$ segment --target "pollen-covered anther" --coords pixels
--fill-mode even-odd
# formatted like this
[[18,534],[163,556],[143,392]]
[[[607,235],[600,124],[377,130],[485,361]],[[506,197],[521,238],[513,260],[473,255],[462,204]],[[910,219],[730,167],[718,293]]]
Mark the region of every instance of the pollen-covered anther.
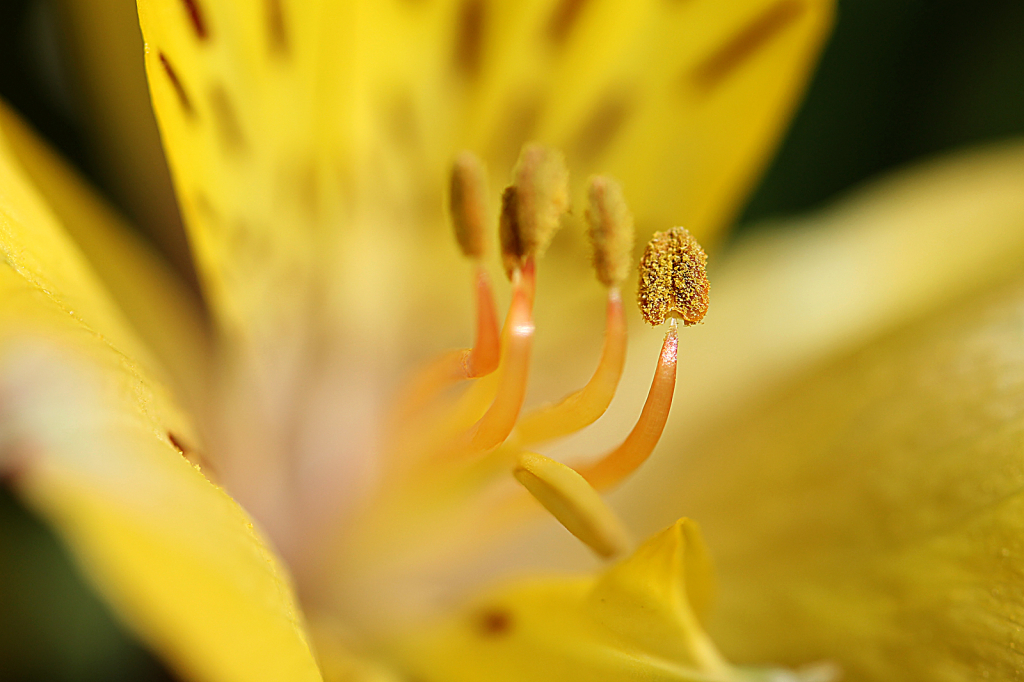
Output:
[[500,239],[505,270],[509,275],[522,265],[526,258],[542,256],[561,223],[561,218],[569,206],[568,172],[563,155],[559,152],[537,144],[528,144],[523,149],[514,172],[514,181],[503,193],[500,226]]
[[706,273],[706,254],[694,237],[683,227],[674,227],[667,231],[655,233],[646,248],[640,262],[639,271],[638,303],[645,321],[656,326],[662,324],[670,316],[677,317],[687,326],[699,323],[707,312],[709,284]]
[[464,255],[478,261],[484,254],[486,247],[486,228],[488,220],[486,172],[480,159],[469,151],[462,151],[454,161],[450,177],[449,198],[449,208],[456,239]]
[[585,215],[589,228],[588,233],[593,249],[593,261],[599,281],[607,287],[617,286],[628,277],[635,240],[633,217],[626,204],[621,187],[617,182],[605,176],[596,176],[590,179],[588,193],[589,205]]
[[511,278],[514,271],[522,267],[526,254],[522,238],[522,232],[520,227],[518,205],[518,192],[515,186],[505,187],[501,200],[501,210],[499,226],[499,238],[503,264],[507,275]]

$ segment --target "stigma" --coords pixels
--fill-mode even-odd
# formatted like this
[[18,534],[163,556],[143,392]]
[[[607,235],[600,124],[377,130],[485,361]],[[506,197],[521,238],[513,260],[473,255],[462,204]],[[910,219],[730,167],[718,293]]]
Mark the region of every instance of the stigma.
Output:
[[[483,164],[469,152],[459,153],[452,166],[447,207],[456,242],[473,267],[469,285],[476,302],[475,340],[471,347],[447,352],[424,365],[400,390],[386,433],[387,488],[372,506],[374,518],[362,525],[368,538],[394,557],[396,544],[413,554],[420,543],[424,552],[442,528],[471,528],[490,539],[544,511],[603,560],[619,557],[633,549],[624,525],[602,496],[634,473],[651,456],[667,423],[676,380],[679,320],[686,326],[698,322],[707,307],[706,255],[693,237],[681,227],[655,234],[640,263],[638,298],[644,318],[651,323],[668,322],[649,393],[634,427],[604,453],[589,453],[559,461],[541,453],[546,444],[578,432],[602,417],[617,391],[625,363],[628,328],[622,290],[634,264],[634,222],[621,186],[612,178],[597,175],[588,181],[585,216],[597,283],[607,292],[602,354],[588,382],[555,402],[524,410],[535,332],[533,312],[542,257],[569,209],[569,176],[562,153],[536,144],[526,146],[492,214]],[[484,268],[494,240],[511,289],[511,301],[500,326],[494,290]]]

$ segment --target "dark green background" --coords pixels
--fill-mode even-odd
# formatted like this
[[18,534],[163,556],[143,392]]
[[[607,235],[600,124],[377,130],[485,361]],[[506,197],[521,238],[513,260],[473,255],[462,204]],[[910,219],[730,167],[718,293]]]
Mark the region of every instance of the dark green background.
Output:
[[1019,0],[958,1],[953,0],[840,0],[837,25],[807,96],[771,168],[747,206],[742,222],[802,211],[812,207],[886,169],[962,146],[1024,134],[1024,3]]
[[[1024,1],[994,0],[983,2],[904,0],[850,0],[841,3],[837,26],[809,92],[773,164],[743,213],[741,223],[807,210],[889,168],[965,145],[1024,134]],[[166,680],[166,672],[121,632],[99,601],[82,584],[64,552],[45,527],[27,514],[0,484],[0,681],[17,680]],[[26,36],[33,19],[29,0],[0,0],[0,94],[25,114],[87,173],[91,167],[75,124],[44,88]]]

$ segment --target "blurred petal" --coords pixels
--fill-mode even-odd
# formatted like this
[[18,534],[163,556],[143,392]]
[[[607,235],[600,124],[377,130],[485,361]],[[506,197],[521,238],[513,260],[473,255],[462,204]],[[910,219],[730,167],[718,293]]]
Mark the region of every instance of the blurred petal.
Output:
[[844,666],[850,680],[1006,679],[1024,664],[1018,623],[1023,619],[1021,529],[1024,423],[1024,286],[1021,282],[1024,241],[1024,147],[1017,142],[948,159],[889,180],[794,229],[752,237],[717,272],[707,324],[679,343],[695,362],[674,413],[673,429],[652,461],[620,497],[635,525],[646,530],[669,515],[685,513],[701,521],[719,569],[721,602],[711,631],[727,655],[736,659],[789,663],[829,657]]
[[[16,162],[5,137],[0,135],[0,376],[0,472],[29,505],[49,521],[74,551],[86,572],[128,623],[184,676],[200,680],[320,679],[299,620],[287,578],[241,508],[185,458],[203,460],[196,434],[153,375],[157,367],[78,250]],[[68,199],[74,186],[48,185],[60,202]],[[75,233],[102,225],[91,213]]]
[[701,459],[688,472],[703,485],[681,484],[676,492],[687,508],[706,520],[722,570],[724,602],[717,619],[723,647],[746,659],[783,661],[818,656],[838,660],[850,673],[849,679],[1009,679],[1024,663],[1022,575],[1024,571],[1024,468],[1021,457],[1024,426],[1024,283],[1017,283],[964,302],[824,368],[764,406],[745,412],[727,434],[715,431],[693,444]]
[[16,162],[26,177],[42,195],[57,219],[82,251],[123,313],[128,317],[134,329],[170,373],[174,388],[180,390],[192,406],[199,405],[207,388],[210,354],[207,324],[200,302],[164,260],[139,239],[115,212],[86,185],[73,169],[50,149],[4,104],[0,102],[0,129]]

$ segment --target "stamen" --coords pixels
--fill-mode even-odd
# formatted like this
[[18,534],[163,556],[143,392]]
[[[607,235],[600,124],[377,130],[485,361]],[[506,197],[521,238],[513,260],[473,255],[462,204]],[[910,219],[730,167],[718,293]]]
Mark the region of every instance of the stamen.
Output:
[[569,207],[568,171],[562,154],[538,144],[529,144],[523,148],[514,173],[514,183],[503,192],[500,235],[505,272],[510,276],[517,267],[521,267],[526,257],[541,257],[560,226],[561,216]]
[[591,378],[583,388],[567,396],[557,403],[543,407],[524,416],[516,427],[515,439],[518,444],[525,446],[570,435],[596,421],[606,410],[615,394],[624,366],[627,342],[627,328],[621,295],[617,287],[608,291],[607,313],[604,346],[599,364]]
[[[474,381],[453,405],[436,418],[427,429],[428,435],[422,439],[427,455],[425,461],[436,462],[442,459],[453,461],[463,460],[482,451],[472,444],[473,437],[485,416],[490,412],[493,418],[502,411],[494,405],[506,387],[515,385],[509,370],[511,365],[518,365],[515,375],[523,374],[521,380],[525,383],[529,352],[524,363],[519,356],[523,350],[521,337],[516,341],[512,330],[524,328],[522,320],[527,319],[527,326],[532,328],[532,311],[535,286],[535,265],[532,258],[527,258],[523,269],[514,273],[514,285],[512,301],[504,322],[500,337],[500,361],[497,371]],[[513,358],[513,341],[520,347]],[[524,311],[529,313],[524,319]],[[511,396],[509,401],[517,397]]]
[[480,261],[486,249],[485,224],[487,219],[486,178],[482,163],[472,152],[464,151],[456,159],[451,172],[449,206],[456,239],[463,253],[476,262],[474,275],[476,295],[476,329],[474,346],[470,349],[459,349],[442,354],[423,368],[396,402],[392,423],[402,423],[426,405],[443,390],[460,381],[485,376],[497,369],[501,351],[496,308],[490,279]]
[[505,330],[506,341],[496,396],[487,411],[471,429],[463,440],[465,446],[453,448],[459,455],[489,451],[504,441],[510,434],[518,417],[525,396],[534,328],[532,317],[532,293],[534,289],[535,270],[532,266],[517,273],[513,295]]
[[685,325],[697,324],[707,311],[709,286],[706,275],[706,254],[687,229],[676,227],[664,232],[655,233],[645,250],[640,266],[638,300],[643,316],[651,324],[659,324],[669,317],[670,325],[665,338],[652,386],[640,417],[630,434],[620,446],[598,461],[581,469],[580,474],[597,489],[605,489],[616,484],[638,468],[649,457],[660,438],[666,424],[674,392],[678,349],[678,319]]
[[500,358],[500,341],[496,308],[489,276],[482,267],[478,267],[476,273],[477,307],[477,326],[474,347],[463,356],[464,378],[478,378],[489,374],[497,368]]
[[[515,172],[515,182],[503,192],[499,235],[507,275],[514,280],[515,293],[502,336],[506,362],[501,365],[501,385],[491,382],[479,382],[466,394],[452,413],[452,421],[458,424],[465,415],[476,415],[492,400],[491,406],[461,441],[471,441],[471,445],[455,446],[453,453],[480,452],[490,450],[508,437],[519,413],[525,393],[525,383],[533,332],[532,309],[535,292],[535,264],[559,226],[560,220],[568,205],[568,174],[562,154],[536,144],[525,146]],[[524,310],[516,313],[517,305]],[[517,316],[526,321],[514,321]]]
[[678,340],[676,319],[672,317],[664,342],[653,382],[642,412],[634,428],[620,446],[593,464],[580,468],[580,474],[597,490],[604,490],[620,482],[645,462],[657,444],[666,424],[674,392],[676,373]]
[[460,358],[461,368],[458,378],[477,378],[488,374],[497,368],[500,355],[500,342],[493,294],[487,273],[479,262],[486,250],[487,194],[486,174],[482,162],[472,152],[464,151],[457,157],[452,170],[450,184],[450,209],[456,238],[464,254],[476,262],[477,316],[477,327],[475,343],[471,351],[462,351]]
[[670,314],[676,313],[686,326],[698,323],[704,316],[708,307],[708,282],[706,274],[706,255],[700,245],[687,230],[681,227],[675,227],[667,231],[655,233],[646,248],[640,263],[640,277],[638,291],[638,303],[646,321],[655,326],[662,324]]
[[503,263],[507,276],[511,278],[516,269],[520,268],[526,253],[522,238],[522,233],[519,220],[519,198],[517,189],[514,185],[506,188],[502,195],[502,203],[499,228],[499,237]]
[[516,429],[517,442],[523,446],[569,435],[593,423],[604,413],[614,396],[624,365],[627,335],[621,296],[617,286],[628,276],[634,240],[633,218],[626,205],[621,188],[615,181],[603,176],[596,176],[591,179],[589,192],[590,204],[586,214],[593,251],[594,264],[599,280],[609,287],[605,339],[601,360],[593,376],[584,388],[568,396],[558,403],[536,410],[522,419]]
[[589,227],[588,235],[592,243],[594,264],[598,278],[605,286],[612,287],[620,285],[628,276],[634,244],[634,228],[633,217],[626,204],[620,184],[607,177],[597,176],[590,179],[589,190],[589,205],[586,216]]
[[449,207],[456,238],[464,254],[471,259],[478,260],[484,255],[486,243],[487,205],[487,190],[486,175],[481,160],[470,152],[462,151],[454,162],[450,179]]
[[582,476],[569,467],[541,455],[526,452],[519,455],[513,473],[516,479],[571,533],[601,557],[612,558],[626,553],[629,548],[628,535],[622,523],[597,492]]
[[481,267],[476,270],[477,316],[477,326],[474,346],[470,349],[460,349],[446,352],[423,367],[398,399],[392,423],[402,423],[424,407],[443,390],[461,381],[488,375],[498,367],[500,356],[500,341],[496,311],[489,277]]
[[[482,417],[497,395],[503,371],[499,371],[474,382],[458,401],[450,416],[450,423],[456,426],[455,431],[467,429]],[[522,269],[513,274],[514,287],[513,303],[519,295],[526,301],[531,312],[531,320],[535,290],[536,268],[533,258],[527,258]],[[503,323],[500,336],[500,356],[506,358],[516,310],[514,305],[510,305]],[[499,370],[504,366],[499,363]]]
[[[617,183],[600,175],[590,181],[587,217],[598,279],[608,288],[607,318],[602,358],[586,387],[519,420],[525,396],[534,333],[533,310],[537,258],[549,243],[568,204],[567,174],[561,154],[530,144],[522,152],[513,184],[503,193],[500,230],[502,257],[512,283],[512,300],[500,334],[490,285],[478,261],[476,279],[478,320],[475,346],[437,359],[412,386],[419,413],[408,423],[397,423],[388,452],[396,455],[402,477],[391,479],[372,515],[378,528],[404,528],[409,538],[438,522],[453,522],[467,503],[475,505],[472,518],[461,525],[469,537],[521,519],[533,506],[526,497],[496,486],[512,467],[515,478],[568,530],[604,558],[625,552],[628,542],[623,526],[598,493],[620,482],[648,459],[665,429],[677,375],[678,324],[697,324],[707,310],[708,296],[704,251],[683,227],[655,234],[641,261],[638,301],[645,319],[653,324],[670,320],[651,388],[637,423],[621,445],[598,460],[576,470],[540,455],[523,451],[523,446],[571,434],[593,423],[609,406],[622,374],[627,340],[625,316],[619,286],[628,277],[633,243],[633,221]],[[456,161],[451,178],[450,210],[456,238],[466,256],[479,261],[485,249],[486,192],[482,167],[476,157],[464,152]],[[480,377],[455,402],[441,401],[428,410],[440,389],[460,380]]]

